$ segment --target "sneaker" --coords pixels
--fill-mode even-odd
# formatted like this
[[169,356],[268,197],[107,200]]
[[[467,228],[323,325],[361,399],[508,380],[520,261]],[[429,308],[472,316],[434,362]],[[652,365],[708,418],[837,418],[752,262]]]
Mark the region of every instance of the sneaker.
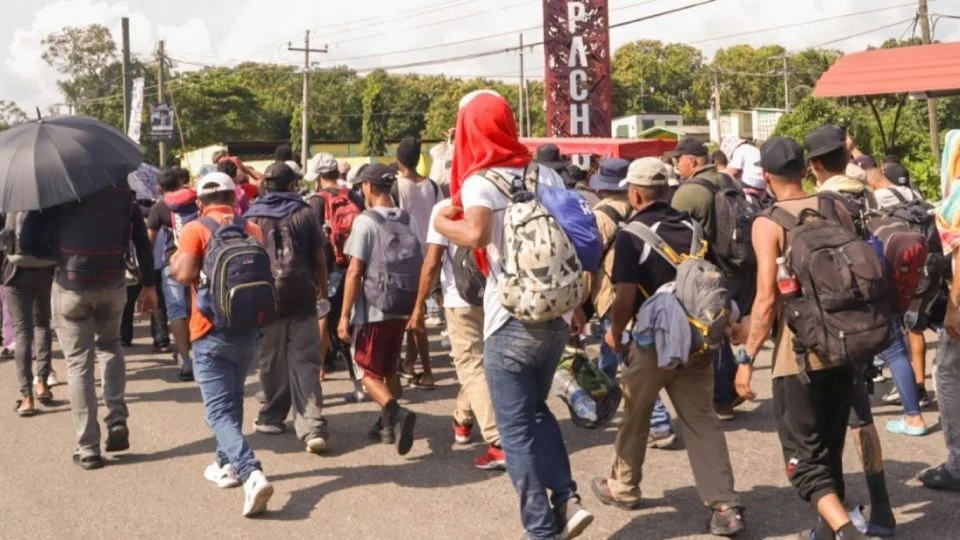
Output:
[[712,535],[719,536],[733,536],[741,532],[745,529],[745,522],[742,508],[734,506],[723,509],[714,509],[712,516],[708,524],[709,531]]
[[426,318],[424,322],[426,326],[435,327],[443,325],[444,321],[439,316],[435,315],[431,315]]
[[233,465],[228,463],[221,467],[215,462],[206,467],[204,474],[205,479],[215,484],[220,488],[224,489],[237,487],[241,485],[236,470]]
[[327,449],[327,442],[325,438],[320,436],[315,436],[306,440],[306,452],[314,454],[319,454],[324,453]]
[[473,424],[460,424],[454,418],[453,423],[453,427],[455,442],[456,444],[467,445],[471,443],[472,428]]
[[[53,388],[51,387],[57,386],[61,384],[54,371],[51,369],[50,373],[47,378],[47,386]],[[39,377],[34,375],[33,380],[34,387],[39,384]]]
[[598,477],[591,480],[591,489],[594,494],[604,505],[611,506],[624,510],[633,511],[639,509],[641,505],[641,501],[628,502],[617,499],[610,491],[607,478]]
[[245,495],[242,513],[244,517],[251,517],[263,513],[267,508],[267,504],[274,492],[274,488],[260,470],[256,470],[252,472],[243,486]]
[[648,436],[647,446],[651,448],[662,449],[668,449],[676,442],[676,436],[672,429],[669,428],[662,431],[655,431],[651,430]]
[[734,405],[724,405],[714,404],[714,410],[716,415],[719,420],[724,421],[731,421],[736,418],[736,414],[734,411]]
[[931,405],[932,401],[929,396],[925,388],[920,387],[919,389],[918,387],[919,406],[923,408],[929,407]]
[[881,397],[881,401],[885,404],[892,405],[899,405],[901,402],[901,398],[899,393],[895,386],[890,391]]
[[492,445],[489,445],[485,453],[475,458],[474,463],[476,468],[482,470],[506,470],[506,459],[504,451],[502,449]]
[[397,450],[399,455],[406,455],[411,450],[413,442],[413,431],[415,426],[417,414],[405,408],[400,407],[397,412],[393,425],[394,430],[396,437]]
[[104,467],[104,461],[100,455],[93,455],[82,457],[78,454],[73,454],[72,458],[74,463],[81,468],[85,470],[92,470],[99,469]]
[[271,435],[276,435],[284,433],[284,426],[280,425],[268,424],[263,424],[258,421],[260,420],[255,420],[254,423],[255,430],[260,433]]
[[880,368],[873,377],[872,380],[875,383],[881,383],[885,382],[890,379],[885,376],[882,368]]
[[105,449],[108,452],[116,452],[128,450],[130,448],[129,439],[129,430],[125,424],[116,424],[108,428],[108,434]]
[[567,501],[564,505],[554,510],[557,522],[560,529],[558,535],[559,540],[567,540],[579,537],[594,520],[594,516],[588,511],[581,506],[579,497],[575,496]]
[[194,382],[194,375],[192,371],[181,370],[178,375],[178,380],[181,382]]

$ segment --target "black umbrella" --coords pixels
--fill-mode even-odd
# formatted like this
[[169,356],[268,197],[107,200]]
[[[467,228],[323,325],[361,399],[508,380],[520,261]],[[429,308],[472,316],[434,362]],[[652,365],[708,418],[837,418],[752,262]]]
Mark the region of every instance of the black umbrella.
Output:
[[136,143],[114,127],[92,118],[81,116],[56,116],[27,122],[0,132],[0,209],[4,212],[36,210],[78,200],[113,185],[128,181],[126,176],[144,161],[144,155]]

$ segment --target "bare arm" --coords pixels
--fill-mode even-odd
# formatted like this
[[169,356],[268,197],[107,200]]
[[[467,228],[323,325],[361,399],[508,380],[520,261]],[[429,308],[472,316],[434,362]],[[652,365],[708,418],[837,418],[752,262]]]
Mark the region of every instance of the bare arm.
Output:
[[637,285],[632,283],[620,283],[615,286],[615,297],[610,311],[611,321],[611,327],[610,332],[618,339],[633,317],[637,294],[638,292]]
[[435,225],[438,232],[449,239],[453,244],[461,247],[474,249],[487,246],[491,241],[493,226],[493,213],[491,209],[480,206],[475,206],[463,211],[463,220],[452,221],[460,209],[455,207],[450,207],[439,212],[436,218]]
[[171,257],[170,264],[170,268],[172,277],[179,282],[186,285],[192,284],[199,278],[202,262],[200,258],[195,257],[190,254],[178,251]]
[[361,281],[365,271],[365,262],[355,257],[352,257],[347,272],[344,278],[344,298],[341,316],[338,326],[338,333],[341,339],[346,342],[350,343],[349,324],[352,310],[359,296]]
[[315,272],[315,278],[318,284],[318,300],[324,300],[328,299],[328,276],[327,263],[323,247],[322,246],[315,250],[314,258]]
[[149,241],[150,241],[151,245],[155,245],[157,236],[158,236],[157,231],[148,228],[147,233]]
[[443,245],[429,244],[427,253],[420,277],[417,297],[414,310],[410,317],[409,328],[413,330],[422,328],[422,323],[424,316],[426,302],[433,287],[439,278],[444,254],[446,249]]
[[782,235],[781,229],[772,221],[768,219],[757,219],[754,223],[752,233],[753,242],[757,261],[757,289],[750,319],[750,326],[745,348],[748,355],[752,358],[756,356],[769,335],[775,319],[775,305],[778,295],[776,280],[777,269],[776,260],[780,253],[780,239]]

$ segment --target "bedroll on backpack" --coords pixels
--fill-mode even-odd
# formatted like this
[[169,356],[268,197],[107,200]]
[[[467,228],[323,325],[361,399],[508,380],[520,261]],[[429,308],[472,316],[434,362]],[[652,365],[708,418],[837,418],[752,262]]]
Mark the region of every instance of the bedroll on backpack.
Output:
[[203,273],[198,291],[198,308],[212,323],[216,329],[236,333],[249,332],[268,325],[278,319],[278,303],[270,259],[267,252],[257,241],[246,233],[244,219],[239,217],[222,225],[210,218],[201,218],[200,222],[210,230],[212,235],[203,260]]
[[415,233],[410,226],[410,215],[400,209],[398,214],[388,217],[375,210],[369,210],[362,213],[377,224],[378,230],[375,247],[370,259],[366,264],[366,276],[364,280],[364,293],[366,300],[386,314],[399,315],[409,315],[413,312],[419,287],[419,280],[424,261],[422,249]]
[[483,173],[509,200],[504,217],[504,248],[502,256],[502,272],[498,281],[498,293],[502,306],[521,322],[538,323],[553,320],[573,310],[581,305],[585,296],[583,269],[573,244],[558,222],[536,197],[538,178],[537,164],[533,163],[527,169],[524,178],[516,177],[509,180],[494,171]]
[[785,301],[784,309],[786,322],[795,335],[796,352],[814,352],[822,362],[837,366],[869,361],[889,345],[890,301],[887,281],[874,247],[840,224],[833,198],[819,196],[817,211],[806,209],[796,217],[777,205],[772,208],[768,216],[787,232],[786,266],[800,283],[800,295]]
[[710,239],[713,252],[725,272],[729,275],[735,275],[742,270],[756,268],[756,260],[751,238],[753,222],[760,212],[760,207],[747,197],[741,186],[733,179],[724,175],[724,186],[720,187],[708,180],[701,178],[694,178],[692,182],[709,190],[714,195],[714,209],[716,224],[716,238]]
[[350,190],[343,188],[334,193],[327,191],[320,191],[315,196],[322,198],[324,202],[324,215],[325,219],[324,228],[328,235],[333,254],[335,265],[342,267],[347,265],[348,259],[344,252],[344,248],[349,237],[354,221],[361,211],[349,196]]
[[651,228],[641,222],[633,222],[621,229],[638,237],[656,253],[676,269],[676,276],[674,281],[663,286],[660,290],[671,291],[686,313],[691,326],[691,354],[699,354],[718,349],[724,341],[731,311],[730,295],[723,274],[719,268],[704,258],[708,249],[708,243],[702,239],[702,232],[699,224],[693,222],[693,235],[689,252],[685,254],[679,254]]

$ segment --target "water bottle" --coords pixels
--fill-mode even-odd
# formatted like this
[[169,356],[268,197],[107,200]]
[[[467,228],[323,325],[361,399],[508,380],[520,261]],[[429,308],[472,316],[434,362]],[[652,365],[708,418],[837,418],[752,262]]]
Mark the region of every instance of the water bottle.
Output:
[[566,400],[573,410],[577,417],[587,421],[594,422],[598,419],[597,414],[596,403],[591,397],[576,381],[570,372],[565,369],[560,369],[555,372],[554,379],[554,391],[556,395]]
[[784,299],[789,299],[798,296],[800,291],[800,286],[797,279],[787,268],[784,257],[779,257],[776,259],[777,269],[777,283],[780,294]]

